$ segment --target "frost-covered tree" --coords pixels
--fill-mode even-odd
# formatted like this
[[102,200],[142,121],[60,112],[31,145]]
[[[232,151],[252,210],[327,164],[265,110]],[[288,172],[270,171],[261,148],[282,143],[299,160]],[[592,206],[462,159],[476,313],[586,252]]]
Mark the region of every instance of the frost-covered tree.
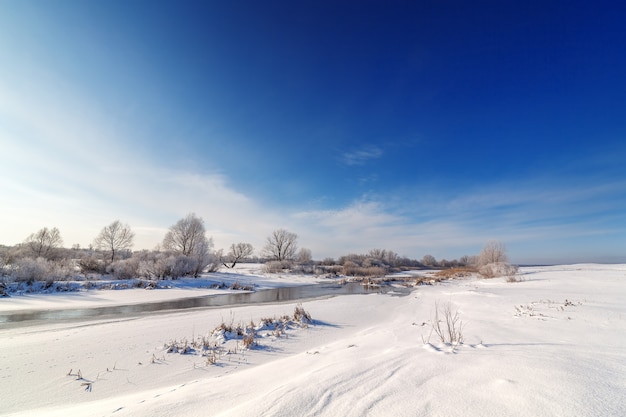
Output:
[[162,245],[164,249],[189,256],[198,251],[199,247],[206,243],[207,239],[205,233],[204,223],[203,219],[196,216],[194,212],[179,220],[176,224],[170,227],[163,241]]
[[115,259],[115,255],[120,251],[127,250],[133,246],[134,234],[131,229],[127,224],[122,224],[118,219],[108,226],[104,227],[94,241],[94,246],[101,250],[105,250],[110,253],[110,260],[112,263]]
[[312,262],[312,252],[310,249],[306,248],[301,248],[298,252],[296,258],[297,263],[298,263],[302,265],[307,264],[311,264]]
[[514,277],[518,270],[517,266],[511,265],[509,264],[505,246],[502,242],[496,241],[489,241],[483,248],[478,257],[478,261],[479,273],[483,276],[488,278],[502,276],[509,276],[512,281]]
[[435,257],[431,255],[427,254],[428,255],[424,255],[421,261],[421,263],[425,266],[433,267],[438,265],[438,263]]
[[272,260],[281,261],[294,259],[297,251],[297,234],[288,231],[284,229],[277,229],[267,238],[265,246],[263,250],[263,256],[264,256]]
[[479,262],[480,266],[489,264],[507,262],[506,246],[501,242],[493,240],[486,243],[481,252],[479,256]]
[[254,250],[253,246],[249,243],[240,242],[236,244],[232,244],[228,253],[222,260],[223,265],[229,268],[233,268],[239,262],[247,258],[252,255]]
[[212,239],[207,239],[205,234],[204,221],[193,213],[178,221],[175,225],[171,226],[163,241],[163,248],[189,259],[189,266],[187,274],[191,274],[197,276],[210,265],[213,271],[217,265],[216,256],[212,251],[213,243]]
[[33,258],[43,257],[49,259],[55,256],[57,249],[61,247],[63,243],[59,229],[55,227],[51,229],[44,227],[44,228],[28,236],[25,241],[24,245],[30,253]]

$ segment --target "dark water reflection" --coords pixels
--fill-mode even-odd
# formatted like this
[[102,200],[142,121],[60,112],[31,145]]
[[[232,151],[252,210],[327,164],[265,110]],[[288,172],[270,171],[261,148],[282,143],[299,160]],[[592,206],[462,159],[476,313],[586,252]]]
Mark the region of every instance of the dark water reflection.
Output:
[[196,308],[214,308],[261,304],[276,303],[354,294],[385,293],[391,291],[400,295],[409,294],[410,290],[404,290],[384,286],[380,287],[367,287],[354,282],[344,285],[321,284],[258,290],[254,292],[221,294],[147,303],[89,308],[81,308],[50,310],[28,311],[30,310],[0,313],[0,322],[4,325],[11,324],[15,327],[33,324],[40,321],[68,321],[90,319],[99,319],[122,318],[138,316],[150,313],[157,313]]

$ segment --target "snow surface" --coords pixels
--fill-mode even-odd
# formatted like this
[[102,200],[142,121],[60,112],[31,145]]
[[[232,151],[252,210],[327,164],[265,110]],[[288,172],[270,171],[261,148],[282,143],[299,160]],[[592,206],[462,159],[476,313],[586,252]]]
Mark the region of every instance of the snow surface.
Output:
[[[406,297],[376,294],[343,296],[302,303],[315,321],[306,328],[292,327],[281,334],[261,329],[256,348],[243,349],[240,342],[229,340],[214,365],[199,351],[188,354],[166,352],[172,342],[207,337],[220,323],[235,324],[292,314],[297,303],[186,311],[133,318],[40,325],[0,329],[0,415],[39,416],[516,416],[626,416],[626,265],[585,265],[521,268],[522,282],[508,283],[505,278],[489,279],[468,278],[419,287]],[[430,329],[436,301],[441,305],[449,302],[463,322],[464,343],[455,347],[440,343]],[[67,305],[99,304],[88,291],[74,294],[36,296],[38,303],[50,296]],[[17,298],[0,299],[0,306]],[[117,297],[126,291],[110,291]],[[289,277],[278,278],[286,284]]]

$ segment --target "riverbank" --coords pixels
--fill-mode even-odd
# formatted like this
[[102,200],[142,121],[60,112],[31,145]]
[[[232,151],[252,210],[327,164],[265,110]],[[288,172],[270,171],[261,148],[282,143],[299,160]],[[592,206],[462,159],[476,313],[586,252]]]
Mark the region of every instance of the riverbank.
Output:
[[237,268],[204,275],[198,278],[182,278],[174,280],[156,280],[154,286],[146,285],[150,281],[104,279],[64,282],[57,283],[69,291],[48,291],[42,287],[35,289],[24,286],[22,290],[12,292],[10,297],[0,297],[0,312],[51,310],[70,308],[91,308],[167,301],[253,290],[334,282],[333,280],[314,275],[278,274],[263,273],[263,264],[239,264]]

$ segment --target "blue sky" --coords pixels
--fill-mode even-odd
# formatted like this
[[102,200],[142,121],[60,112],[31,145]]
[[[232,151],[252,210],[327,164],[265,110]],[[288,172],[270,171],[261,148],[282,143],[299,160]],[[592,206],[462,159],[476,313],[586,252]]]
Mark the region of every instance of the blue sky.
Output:
[[0,243],[14,245],[44,226],[60,228],[66,246],[87,246],[104,226],[119,218],[136,230],[136,248],[152,248],[161,241],[167,228],[190,211],[202,217],[218,249],[243,240],[260,249],[272,229],[285,228],[298,234],[300,246],[310,248],[316,259],[383,247],[417,259],[426,254],[448,259],[478,253],[485,242],[494,238],[505,243],[514,262],[626,261],[626,32],[623,28],[626,9],[613,3],[564,1],[486,2],[444,1],[387,2],[251,1],[217,2],[67,1],[0,1]]

